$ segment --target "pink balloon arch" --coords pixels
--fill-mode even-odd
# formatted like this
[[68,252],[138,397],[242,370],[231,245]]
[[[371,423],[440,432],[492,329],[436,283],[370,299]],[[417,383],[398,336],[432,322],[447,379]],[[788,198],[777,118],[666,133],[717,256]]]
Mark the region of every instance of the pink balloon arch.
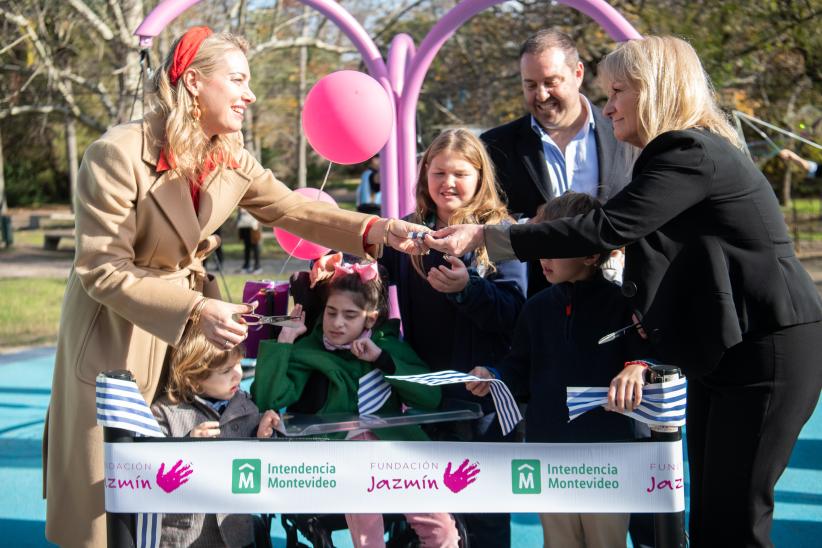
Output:
[[[300,0],[303,4],[313,7],[333,22],[344,32],[359,51],[370,73],[385,89],[393,102],[395,120],[387,142],[380,155],[380,173],[382,184],[382,211],[384,216],[401,217],[414,209],[414,189],[416,173],[416,130],[415,115],[420,92],[426,74],[437,52],[462,24],[481,11],[506,0],[463,0],[435,24],[417,48],[409,34],[396,35],[390,45],[387,62],[383,59],[377,46],[359,22],[339,4],[332,0]],[[625,18],[604,0],[557,0],[591,17],[617,42],[641,37]],[[165,26],[183,12],[202,0],[164,0],[158,4],[134,32],[140,37],[140,47],[149,47],[153,38],[161,32]]]

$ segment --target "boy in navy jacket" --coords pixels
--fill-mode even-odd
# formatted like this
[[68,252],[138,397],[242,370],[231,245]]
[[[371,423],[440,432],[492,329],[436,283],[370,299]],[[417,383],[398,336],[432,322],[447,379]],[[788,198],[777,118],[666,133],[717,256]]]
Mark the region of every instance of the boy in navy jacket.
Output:
[[[485,378],[495,376],[504,381],[520,399],[528,401],[525,430],[526,442],[539,443],[562,442],[601,442],[636,439],[634,421],[626,416],[597,408],[570,422],[566,402],[566,387],[571,386],[608,386],[626,361],[642,356],[641,340],[635,332],[603,345],[597,344],[600,338],[631,323],[631,310],[619,287],[604,278],[599,267],[607,257],[605,253],[585,257],[558,259],[541,259],[543,273],[552,285],[527,301],[516,325],[511,351],[495,368],[477,367],[470,373]],[[629,514],[541,514],[545,547],[592,546],[625,546]],[[585,194],[569,192],[546,203],[531,222],[539,222],[586,213],[599,206],[595,199]],[[477,396],[487,395],[489,384],[477,382],[466,385]]]

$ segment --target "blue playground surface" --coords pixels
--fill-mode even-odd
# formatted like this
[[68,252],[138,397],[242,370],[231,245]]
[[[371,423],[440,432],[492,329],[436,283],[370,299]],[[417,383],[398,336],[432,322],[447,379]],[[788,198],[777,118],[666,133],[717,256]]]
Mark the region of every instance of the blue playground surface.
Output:
[[[43,348],[0,356],[0,481],[4,494],[0,503],[0,538],[5,546],[51,546],[44,538],[45,516],[45,503],[42,496],[41,444],[44,418],[49,400],[54,357],[54,348]],[[818,406],[812,418],[803,430],[792,456],[789,467],[777,485],[775,519],[772,538],[777,547],[819,547],[822,536],[822,406]],[[513,514],[512,519],[512,547],[538,547],[542,545],[541,528],[536,514]],[[276,518],[271,534],[275,548],[285,546],[285,535]],[[340,547],[352,546],[346,530],[334,534],[334,543]],[[686,506],[689,488],[686,475]]]

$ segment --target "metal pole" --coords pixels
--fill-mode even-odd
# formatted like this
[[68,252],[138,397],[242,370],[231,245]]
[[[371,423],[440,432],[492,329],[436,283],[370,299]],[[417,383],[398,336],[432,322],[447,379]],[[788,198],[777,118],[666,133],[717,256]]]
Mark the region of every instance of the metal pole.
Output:
[[[672,513],[654,513],[655,548],[682,548],[686,547],[685,538],[685,511]],[[668,365],[655,365],[650,368],[649,383],[658,383],[676,380],[682,376],[679,368]],[[652,441],[674,442],[682,440],[681,427],[665,426],[650,426]]]
[[[131,548],[135,546],[135,514],[115,513],[106,512],[107,544],[108,548]],[[103,427],[104,442],[109,443],[133,443],[134,439],[133,433],[127,430],[117,428]],[[122,380],[135,381],[132,372],[125,370],[105,371],[106,377]]]

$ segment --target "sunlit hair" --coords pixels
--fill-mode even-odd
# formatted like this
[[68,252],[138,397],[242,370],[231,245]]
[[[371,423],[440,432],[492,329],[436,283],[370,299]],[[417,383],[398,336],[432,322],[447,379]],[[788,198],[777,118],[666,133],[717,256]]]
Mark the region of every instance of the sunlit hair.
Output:
[[[211,139],[204,133],[199,122],[192,117],[193,99],[184,84],[182,75],[175,86],[171,85],[168,74],[180,36],[172,45],[169,53],[164,62],[156,71],[153,78],[154,103],[165,117],[165,144],[172,153],[178,174],[189,180],[195,180],[198,170],[208,156],[213,154],[218,158],[236,158],[242,147],[242,137],[240,132],[215,136]],[[250,46],[244,38],[227,33],[215,33],[206,38],[201,45],[189,68],[194,70],[202,77],[208,78],[218,69],[225,64],[225,55],[233,51],[240,51],[245,54]]]
[[336,277],[327,282],[327,299],[334,293],[347,292],[350,296],[355,305],[369,313],[375,311],[379,312],[374,326],[377,327],[388,318],[388,304],[387,285],[384,280],[386,273],[383,267],[378,267],[380,275],[367,282],[362,281],[359,274],[347,274]]
[[170,370],[168,383],[166,391],[172,402],[192,402],[201,390],[200,383],[205,380],[213,373],[242,358],[244,354],[244,345],[239,345],[227,350],[218,349],[204,336],[200,330],[190,326],[186,329],[178,346],[172,350],[170,358]]
[[519,58],[526,54],[537,56],[550,49],[558,49],[564,52],[566,63],[575,70],[580,60],[575,41],[568,35],[556,29],[542,29],[529,37],[523,43],[520,49]]
[[[421,159],[416,190],[416,201],[415,222],[422,224],[438,210],[428,190],[428,168],[435,157],[444,152],[456,154],[475,168],[478,172],[478,180],[476,193],[464,206],[454,211],[448,221],[448,225],[463,224],[498,224],[503,221],[512,221],[502,200],[496,183],[493,165],[482,142],[468,130],[460,128],[446,130],[439,134],[430,145]],[[489,272],[495,269],[484,246],[476,250],[477,264],[486,268]],[[421,256],[413,256],[411,260],[415,270],[424,277]]]
[[[602,207],[601,202],[597,199],[589,194],[569,191],[548,201],[540,206],[533,217],[528,220],[529,224],[548,222],[559,219],[583,215]],[[597,263],[598,266],[605,262],[610,255],[606,252],[602,252]]]
[[739,136],[717,104],[715,92],[694,48],[684,40],[675,37],[649,36],[622,43],[599,63],[598,79],[603,88],[609,92],[611,82],[621,82],[638,93],[637,114],[638,137],[646,144],[664,132],[700,127],[722,136],[736,146],[741,147]]

